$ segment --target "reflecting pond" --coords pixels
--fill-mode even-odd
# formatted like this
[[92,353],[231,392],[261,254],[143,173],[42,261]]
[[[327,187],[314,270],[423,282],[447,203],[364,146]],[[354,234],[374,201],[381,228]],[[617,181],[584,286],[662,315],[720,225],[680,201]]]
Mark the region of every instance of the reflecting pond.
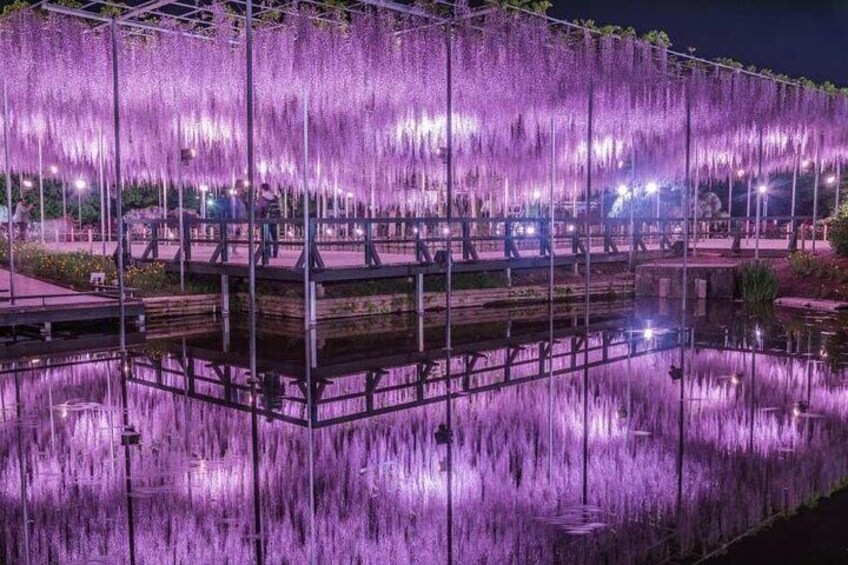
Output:
[[239,322],[209,324],[186,335],[147,340],[124,355],[112,348],[16,359],[0,374],[0,563],[305,563],[423,563],[654,563],[680,554],[693,562],[766,519],[837,486],[848,474],[848,393],[845,368],[846,337],[842,320],[771,311],[747,312],[733,304],[692,305],[682,326],[678,304],[642,302],[593,308],[587,332],[581,312],[558,306],[551,318],[529,309],[495,316],[464,316],[455,322],[450,356],[444,352],[443,313],[364,326],[337,324],[306,334],[285,323],[263,322],[257,343],[257,375],[251,376],[246,332]]

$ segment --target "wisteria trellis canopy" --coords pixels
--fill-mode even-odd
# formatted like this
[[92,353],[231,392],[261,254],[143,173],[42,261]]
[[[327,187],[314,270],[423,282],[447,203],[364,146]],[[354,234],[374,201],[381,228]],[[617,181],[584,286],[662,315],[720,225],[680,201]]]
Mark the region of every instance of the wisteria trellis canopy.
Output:
[[[687,89],[692,105],[692,171],[702,179],[725,176],[737,167],[757,168],[761,134],[764,175],[791,168],[798,147],[803,157],[811,157],[821,133],[823,163],[837,161],[848,143],[846,98],[717,66],[683,65],[669,57],[667,50],[635,37],[597,36],[586,30],[564,30],[545,19],[498,9],[455,20],[452,28],[453,134],[456,191],[500,197],[505,182],[517,196],[548,185],[551,168],[551,123],[556,130],[555,187],[560,196],[570,195],[586,172],[587,83],[594,83],[594,172],[601,183],[615,183],[633,172],[621,162],[636,156],[635,182],[680,180],[684,173],[684,120]],[[421,191],[440,191],[444,185],[443,148],[446,142],[446,26],[409,14],[373,9],[328,23],[305,4],[272,25],[258,25],[255,31],[256,179],[284,186],[301,186],[303,174],[303,100],[308,94],[309,180],[314,189],[342,191],[364,199],[373,190],[378,204],[403,202]],[[221,7],[204,40],[182,32],[178,23],[162,22],[165,32],[141,36],[122,32],[119,46],[124,177],[126,182],[177,180],[180,147],[196,148],[198,158],[182,172],[188,183],[224,186],[246,174],[244,32]],[[3,20],[0,59],[9,90],[11,168],[24,174],[37,171],[40,145],[43,167],[54,164],[67,175],[94,176],[102,143],[107,168],[112,164],[112,90],[109,28],[62,15],[25,10]]]

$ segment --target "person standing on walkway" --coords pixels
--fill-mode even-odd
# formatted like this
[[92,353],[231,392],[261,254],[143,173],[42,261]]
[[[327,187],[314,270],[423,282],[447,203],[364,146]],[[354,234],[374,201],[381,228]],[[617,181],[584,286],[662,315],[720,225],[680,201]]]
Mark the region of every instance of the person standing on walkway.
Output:
[[20,198],[17,204],[12,218],[12,222],[18,230],[18,241],[26,241],[27,233],[32,210],[35,205],[29,205],[24,198]]
[[[247,218],[247,210],[244,202],[238,193],[237,189],[231,190],[230,205],[230,209],[231,219],[235,221],[232,228],[231,237],[233,241],[232,246],[232,255],[239,255],[238,250],[237,243],[240,239],[243,233],[242,226],[243,221]],[[244,182],[240,181],[237,185],[241,184],[244,187]]]
[[259,218],[270,221],[262,225],[263,237],[265,244],[265,254],[268,255],[269,251],[273,258],[277,258],[279,249],[279,221],[282,216],[279,200],[279,195],[272,189],[268,183],[263,183],[260,188],[260,197],[257,202],[257,207],[256,211]]

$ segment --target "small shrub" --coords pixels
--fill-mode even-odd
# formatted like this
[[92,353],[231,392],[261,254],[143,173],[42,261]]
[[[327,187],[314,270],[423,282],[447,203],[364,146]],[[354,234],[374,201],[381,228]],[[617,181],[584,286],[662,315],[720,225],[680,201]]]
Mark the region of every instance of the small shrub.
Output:
[[817,261],[811,253],[804,251],[797,251],[789,254],[789,263],[793,274],[799,277],[805,277],[814,273],[817,267]]
[[755,262],[742,265],[739,274],[739,293],[744,301],[748,303],[759,303],[772,301],[776,298],[778,290],[778,279],[772,267],[766,263],[760,262]]
[[160,292],[168,283],[163,263],[152,263],[139,267],[130,267],[126,270],[125,277],[125,285],[136,289],[143,295],[151,295]]
[[848,203],[845,203],[840,209],[835,217],[831,219],[829,226],[828,239],[834,252],[839,255],[844,257],[848,257]]

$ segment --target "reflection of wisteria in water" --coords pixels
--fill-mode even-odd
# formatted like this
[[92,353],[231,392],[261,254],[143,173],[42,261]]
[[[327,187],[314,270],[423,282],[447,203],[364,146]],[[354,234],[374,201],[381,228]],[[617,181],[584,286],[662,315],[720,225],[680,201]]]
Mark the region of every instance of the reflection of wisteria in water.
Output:
[[[734,536],[776,511],[826,490],[846,476],[847,391],[835,375],[800,358],[779,357],[771,351],[756,353],[756,375],[751,375],[752,354],[699,349],[690,352],[694,370],[684,380],[683,470],[678,470],[680,385],[666,374],[678,353],[667,351],[632,358],[607,364],[590,370],[588,428],[584,428],[582,378],[578,373],[453,399],[453,545],[458,562],[625,562],[667,555],[671,548],[698,553]],[[250,414],[130,382],[127,387],[129,421],[141,435],[140,445],[122,445],[121,383],[112,360],[80,365],[20,371],[32,563],[80,562],[95,556],[109,556],[110,562],[128,562],[131,538],[139,563],[254,561]],[[447,550],[445,445],[439,445],[433,432],[444,420],[444,403],[436,403],[315,430],[314,455],[318,561],[322,563],[441,562]],[[270,563],[306,562],[309,527],[306,429],[282,422],[259,419],[260,495],[264,551]],[[15,562],[22,551],[20,481],[15,424],[15,381],[9,373],[0,377],[5,419],[0,427],[0,511],[8,561]],[[382,377],[389,383],[409,376],[400,367]],[[350,409],[341,403],[322,407],[328,417]],[[679,471],[683,471],[681,515],[676,514]],[[133,537],[128,530],[127,490],[133,505]],[[493,353],[480,364],[496,366],[505,354]],[[131,481],[125,483],[125,453],[130,453]],[[803,414],[794,409],[800,399],[809,403]],[[588,432],[588,452],[583,451],[584,429]],[[244,384],[243,371],[233,378]],[[588,473],[581,472],[585,455]]]

